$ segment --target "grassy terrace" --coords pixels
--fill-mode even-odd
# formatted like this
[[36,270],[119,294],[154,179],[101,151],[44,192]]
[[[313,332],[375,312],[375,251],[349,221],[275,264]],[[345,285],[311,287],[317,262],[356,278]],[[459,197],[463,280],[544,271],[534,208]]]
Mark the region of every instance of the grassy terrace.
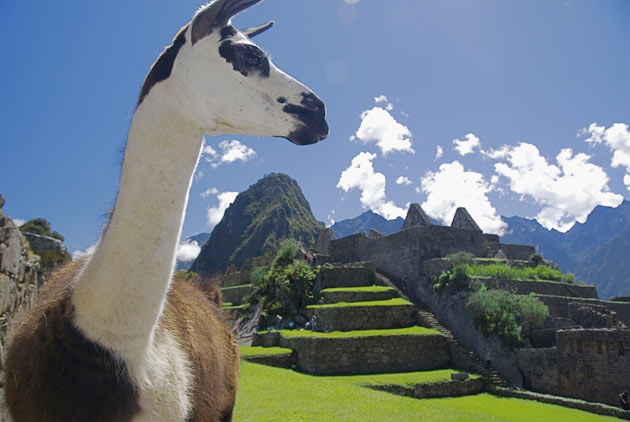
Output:
[[519,422],[548,421],[596,422],[618,420],[567,408],[525,400],[499,397],[485,394],[455,398],[429,399],[418,400],[360,387],[346,377],[319,377],[302,374],[289,370],[242,362],[241,375],[234,414],[234,420],[239,422],[252,421],[271,422],[278,421],[358,421],[437,421],[515,421]]
[[227,310],[243,309],[247,308],[247,306],[246,304],[238,305],[232,305],[231,303],[228,305],[229,302],[223,304],[222,309]]
[[410,302],[402,298],[394,298],[392,299],[383,300],[375,301],[353,302],[340,302],[331,304],[311,305],[306,308],[308,309],[315,309],[337,307],[350,307],[387,306],[391,306],[412,305]]
[[[343,383],[360,386],[381,385],[398,385],[410,387],[416,384],[425,383],[437,383],[441,382],[452,381],[451,374],[455,372],[461,372],[451,369],[443,369],[439,370],[401,373],[342,376],[327,376],[321,378]],[[470,377],[472,379],[481,377],[479,375],[471,374]]]
[[407,335],[442,335],[440,332],[434,329],[423,327],[416,326],[407,328],[389,329],[367,330],[345,331],[336,331],[327,333],[307,330],[280,330],[281,335],[286,338],[310,337],[321,338],[350,338],[357,337],[380,336]]
[[291,354],[293,350],[279,347],[273,347],[251,346],[240,346],[239,348],[242,356],[252,357],[253,356],[261,356],[278,355]]
[[248,287],[253,287],[253,285],[251,284],[245,284],[243,285],[238,285],[234,286],[224,287],[220,289],[222,291],[233,290]]
[[372,285],[374,286],[353,287],[329,288],[321,290],[322,293],[350,292],[371,292],[378,293],[385,292],[393,290],[393,287],[384,286],[380,286]]

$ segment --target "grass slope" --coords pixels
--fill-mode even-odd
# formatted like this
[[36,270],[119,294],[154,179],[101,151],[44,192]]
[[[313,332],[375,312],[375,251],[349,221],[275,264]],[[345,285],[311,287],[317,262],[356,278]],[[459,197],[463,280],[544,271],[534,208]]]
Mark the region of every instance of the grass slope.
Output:
[[[398,385],[410,387],[416,384],[425,383],[436,383],[452,381],[451,374],[457,372],[462,372],[452,369],[442,369],[440,370],[411,372],[401,373],[379,374],[340,376],[327,376],[322,378],[338,382],[360,386],[377,385]],[[470,379],[479,378],[479,375],[471,374]]]
[[246,357],[257,356],[282,355],[287,354],[291,354],[293,350],[279,347],[273,347],[251,346],[240,346],[239,348],[242,356],[248,356]]
[[318,309],[322,308],[343,307],[361,307],[384,306],[391,306],[412,305],[410,302],[402,298],[395,298],[391,299],[375,301],[353,302],[340,302],[331,304],[313,305],[307,306],[307,309]]
[[329,333],[305,330],[281,330],[281,335],[286,338],[306,337],[327,338],[347,338],[356,337],[379,336],[406,335],[443,335],[438,331],[431,328],[416,326],[413,327],[390,329],[368,330],[342,331],[334,331]]
[[371,285],[373,286],[353,287],[329,288],[321,290],[321,293],[348,292],[372,292],[379,293],[393,290],[392,287],[385,286],[381,286]]
[[315,377],[288,370],[241,362],[241,376],[233,419],[238,422],[255,421],[259,422],[288,421],[362,421],[430,421],[434,422],[451,421],[513,421],[520,422],[543,421],[561,421],[584,422],[612,421],[616,419],[551,405],[526,400],[497,397],[487,394],[455,398],[418,400],[368,389],[326,377]]

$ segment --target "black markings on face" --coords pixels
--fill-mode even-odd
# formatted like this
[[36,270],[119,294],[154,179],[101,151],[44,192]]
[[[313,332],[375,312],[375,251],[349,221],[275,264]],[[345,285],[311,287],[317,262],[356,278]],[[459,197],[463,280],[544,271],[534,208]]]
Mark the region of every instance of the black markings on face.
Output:
[[281,104],[283,104],[287,101],[285,97],[278,97],[276,101]]
[[255,45],[247,44],[235,44],[230,41],[224,41],[219,48],[219,53],[227,62],[232,64],[234,70],[239,72],[246,77],[252,74],[257,74],[262,77],[269,78],[270,70],[270,64],[268,59],[264,52]]
[[223,41],[236,35],[237,32],[235,28],[231,26],[227,26],[222,28],[220,33],[221,37],[220,41]]
[[179,50],[184,44],[186,40],[185,35],[188,26],[184,26],[180,31],[174,40],[172,45],[165,50],[163,52],[152,67],[144,82],[138,102],[138,106],[141,104],[144,98],[155,84],[168,78],[171,74],[174,62]]

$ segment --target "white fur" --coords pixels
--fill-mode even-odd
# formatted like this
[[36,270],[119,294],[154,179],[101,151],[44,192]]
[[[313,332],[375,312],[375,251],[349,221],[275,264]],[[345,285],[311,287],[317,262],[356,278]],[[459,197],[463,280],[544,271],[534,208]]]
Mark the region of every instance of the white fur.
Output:
[[[109,225],[94,253],[77,279],[73,299],[76,311],[75,324],[91,339],[108,348],[125,361],[140,393],[141,412],[136,421],[167,421],[184,420],[190,409],[190,391],[194,388],[188,358],[172,334],[156,328],[170,284],[191,181],[201,149],[203,132],[214,134],[230,133],[269,136],[286,136],[301,124],[294,117],[284,112],[275,99],[282,96],[292,103],[300,104],[302,93],[310,90],[271,64],[270,78],[246,77],[235,71],[218,53],[219,30],[191,45],[190,29],[178,54],[170,77],[154,86],[137,109],[130,130],[122,169],[120,190]],[[232,42],[252,43],[241,33],[232,38]]]

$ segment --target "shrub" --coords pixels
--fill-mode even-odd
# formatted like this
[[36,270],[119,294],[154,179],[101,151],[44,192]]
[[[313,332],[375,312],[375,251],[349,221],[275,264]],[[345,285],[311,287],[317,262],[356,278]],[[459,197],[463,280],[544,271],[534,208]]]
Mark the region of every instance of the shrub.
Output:
[[472,265],[474,261],[474,255],[470,253],[461,251],[451,254],[450,254],[445,257],[454,267],[460,265]]
[[55,231],[51,231],[51,227],[49,222],[43,218],[35,218],[37,219],[32,219],[27,222],[19,227],[20,231],[25,232],[36,234],[42,236],[46,236],[54,238],[59,240],[63,242],[65,238]]
[[529,258],[529,262],[530,261],[536,265],[540,265],[544,263],[544,260],[541,254],[537,253],[533,253]]
[[502,279],[529,280],[542,280],[557,281],[569,283],[574,283],[574,276],[571,274],[565,274],[557,268],[553,268],[545,265],[539,265],[533,268],[524,268],[508,267],[507,265],[497,263],[488,265],[468,265],[466,270],[468,275],[472,277],[490,277]]
[[258,267],[253,270],[251,277],[251,281],[254,287],[254,292],[244,300],[249,304],[262,303],[261,324],[265,325],[269,317],[277,315],[292,318],[305,309],[309,305],[314,303],[313,287],[314,281],[321,267],[312,268],[305,262],[299,259],[300,247],[295,239],[290,239],[282,243],[271,266],[267,267]]
[[541,326],[549,315],[548,307],[538,299],[532,296],[518,296],[504,290],[487,290],[483,288],[470,295],[465,306],[472,313],[477,325],[485,335],[496,335],[506,347],[515,348],[523,345],[523,335]]
[[434,289],[440,294],[449,289],[457,291],[458,290],[463,290],[469,286],[470,277],[468,275],[466,270],[467,266],[461,263],[456,265],[447,271],[443,271],[438,277],[432,279]]

